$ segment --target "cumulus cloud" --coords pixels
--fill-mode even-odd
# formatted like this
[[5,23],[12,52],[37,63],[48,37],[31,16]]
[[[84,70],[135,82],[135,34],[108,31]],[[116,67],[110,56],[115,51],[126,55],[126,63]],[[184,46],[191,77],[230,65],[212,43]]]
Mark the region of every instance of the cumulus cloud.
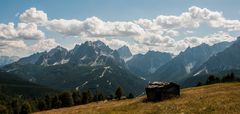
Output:
[[60,44],[56,43],[55,39],[42,39],[44,40],[39,40],[38,42],[34,44],[29,46],[30,49],[36,52],[37,51],[43,51],[48,50],[54,48]]
[[191,36],[193,37],[187,37],[181,40],[175,42],[175,46],[176,50],[180,51],[186,49],[188,47],[194,47],[199,45],[203,43],[205,43],[209,45],[211,45],[222,42],[230,42],[236,40],[236,38],[227,33],[223,32],[224,31],[219,31],[219,32],[208,35],[207,36],[199,37]]
[[11,56],[19,54],[22,55],[18,52],[20,52],[24,54],[27,54],[22,50],[27,50],[27,46],[22,40],[14,41],[10,40],[12,41],[6,40],[1,40],[0,43],[0,56],[5,55],[9,55]]
[[36,24],[32,23],[27,24],[25,23],[20,23],[16,26],[15,27],[14,23],[10,23],[6,24],[0,24],[0,39],[5,40],[19,40],[23,39],[28,40],[39,40],[44,38],[45,36],[45,35],[42,31],[38,30],[38,28]]
[[231,30],[239,30],[240,28],[240,21],[238,20],[229,20],[224,17],[222,12],[214,11],[212,11],[206,8],[201,8],[194,6],[193,6],[189,8],[187,12],[183,12],[181,15],[177,16],[167,16],[161,15],[154,19],[154,23],[164,28],[172,29],[189,28],[196,28],[200,26],[202,22],[203,23],[206,23],[215,28],[225,28]]
[[183,28],[198,28],[202,23],[206,23],[215,28],[226,28],[230,30],[237,30],[240,28],[240,24],[239,20],[228,20],[224,17],[222,12],[212,11],[206,8],[201,8],[194,6],[192,6],[185,12],[177,16],[170,15],[170,16],[161,15],[156,17],[156,18],[151,20],[147,19],[141,19],[130,21],[104,21],[96,17],[91,17],[84,20],[80,20],[74,19],[71,20],[59,19],[48,20],[47,14],[44,12],[35,8],[31,8],[27,10],[22,14],[20,16],[20,20],[23,22],[44,23],[44,26],[51,31],[55,31],[61,34],[68,36],[77,36],[90,38],[93,37],[130,37],[137,41],[135,42],[143,43],[151,45],[155,45],[163,42],[170,41],[180,34],[176,30]]
[[149,50],[152,50],[164,52],[168,52],[172,53],[177,54],[181,51],[185,50],[188,47],[194,47],[199,45],[203,43],[205,43],[209,45],[211,45],[222,42],[226,41],[229,42],[236,40],[236,37],[234,37],[229,34],[225,32],[219,31],[219,32],[211,34],[206,36],[200,37],[193,36],[184,38],[180,40],[170,39],[171,40],[166,40],[166,42],[158,45],[156,47],[155,45],[143,44],[137,43],[133,45],[129,45],[131,50],[136,54],[137,53],[143,53]]
[[19,16],[21,22],[28,23],[39,23],[37,24],[45,23],[48,19],[47,14],[44,12],[40,10],[38,10],[35,8],[32,8],[28,9]]
[[82,21],[80,20],[66,20],[62,19],[56,20],[56,19],[48,21],[46,25],[46,27],[50,30],[58,32],[65,35],[74,36],[94,37],[100,37],[119,36],[125,36],[138,35],[144,32],[144,30],[138,25],[132,22],[105,22],[100,19],[96,17],[92,17],[90,18],[86,18],[88,19]]
[[[49,50],[57,46],[58,45],[60,44],[56,43],[54,39],[41,39],[43,40],[39,40],[35,43],[30,45],[28,45],[22,40],[1,40],[0,43],[0,57],[1,55],[18,56],[25,56],[31,54],[35,52],[39,52]],[[19,53],[20,52],[22,53]]]
[[[34,50],[45,50],[58,44],[52,39],[46,39],[44,33],[40,30],[38,30],[38,26],[41,26],[41,28],[45,28],[50,31],[54,31],[67,37],[71,36],[78,37],[83,41],[100,39],[108,45],[113,48],[118,48],[124,45],[128,45],[133,52],[134,53],[142,52],[149,50],[153,50],[177,53],[183,50],[189,46],[191,47],[196,46],[202,43],[206,43],[211,45],[217,43],[224,41],[233,41],[235,38],[228,34],[224,32],[220,32],[205,36],[201,37],[197,36],[191,36],[194,28],[194,32],[197,32],[197,28],[204,24],[208,24],[212,28],[217,28],[226,29],[232,31],[240,30],[240,21],[236,20],[226,19],[223,14],[223,12],[215,11],[210,10],[206,8],[200,8],[195,6],[191,6],[188,10],[184,12],[179,15],[160,15],[153,19],[141,19],[129,21],[106,21],[102,20],[97,17],[91,17],[83,20],[75,19],[68,20],[64,19],[49,19],[46,13],[43,11],[33,8],[28,9],[19,16],[21,23],[14,25],[13,23],[5,24],[0,24],[0,39],[8,42],[12,41],[25,40],[37,40],[37,43],[30,46],[24,46],[29,47]],[[180,40],[176,40],[184,33],[187,37]],[[188,31],[181,33],[180,31],[183,29],[187,29]],[[4,44],[1,40],[1,42],[0,46]],[[131,44],[128,42],[131,41]]]

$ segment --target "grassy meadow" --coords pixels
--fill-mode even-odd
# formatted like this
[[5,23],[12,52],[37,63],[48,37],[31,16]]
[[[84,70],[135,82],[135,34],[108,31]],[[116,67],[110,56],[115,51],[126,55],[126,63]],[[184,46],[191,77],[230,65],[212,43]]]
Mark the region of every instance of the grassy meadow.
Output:
[[234,113],[240,113],[240,83],[219,83],[221,84],[216,84],[189,88],[181,90],[181,96],[177,98],[174,98],[167,100],[159,102],[145,102],[146,96],[134,98],[135,99],[131,99],[116,101],[118,100],[108,101],[104,101],[71,107],[51,110],[47,111],[37,112],[34,114],[161,114],[161,113],[165,114],[182,113],[180,114],[197,113],[213,113],[217,114]]

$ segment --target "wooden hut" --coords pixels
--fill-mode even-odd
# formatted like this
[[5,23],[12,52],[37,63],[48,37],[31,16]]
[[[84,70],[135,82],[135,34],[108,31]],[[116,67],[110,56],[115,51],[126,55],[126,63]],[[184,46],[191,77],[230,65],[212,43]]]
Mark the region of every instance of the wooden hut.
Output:
[[146,90],[147,98],[148,101],[160,101],[168,98],[175,97],[180,95],[180,86],[175,83],[171,82],[151,82],[153,83],[149,83],[145,89]]

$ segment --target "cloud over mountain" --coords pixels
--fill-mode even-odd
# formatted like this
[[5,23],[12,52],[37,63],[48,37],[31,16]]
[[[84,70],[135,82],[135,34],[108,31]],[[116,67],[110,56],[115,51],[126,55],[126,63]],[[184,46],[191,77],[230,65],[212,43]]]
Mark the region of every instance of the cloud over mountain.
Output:
[[[133,53],[145,52],[148,50],[153,50],[177,53],[185,49],[189,46],[196,46],[202,43],[212,44],[224,41],[229,41],[236,40],[232,36],[224,31],[217,32],[206,36],[195,36],[192,34],[188,34],[182,38],[181,34],[181,29],[189,29],[186,31],[191,31],[191,29],[195,29],[199,28],[203,24],[207,24],[211,28],[225,29],[229,31],[233,31],[240,30],[240,20],[231,20],[225,18],[222,12],[214,11],[210,10],[206,8],[200,8],[195,6],[191,6],[187,11],[183,12],[179,15],[160,15],[153,19],[142,19],[127,21],[105,21],[95,16],[84,19],[86,20],[72,19],[69,20],[65,19],[50,19],[46,13],[33,7],[26,10],[22,13],[19,17],[21,23],[17,24],[16,28],[13,23],[5,24],[0,24],[0,39],[8,40],[11,39],[32,40],[33,39],[38,40],[42,40],[47,39],[44,33],[37,28],[43,28],[51,32],[55,32],[64,36],[65,37],[79,37],[80,39],[89,40],[97,39],[101,38],[104,42],[117,48],[123,45],[128,45],[130,49],[132,49]],[[56,42],[51,44],[57,44]],[[54,40],[51,40],[52,43]]]

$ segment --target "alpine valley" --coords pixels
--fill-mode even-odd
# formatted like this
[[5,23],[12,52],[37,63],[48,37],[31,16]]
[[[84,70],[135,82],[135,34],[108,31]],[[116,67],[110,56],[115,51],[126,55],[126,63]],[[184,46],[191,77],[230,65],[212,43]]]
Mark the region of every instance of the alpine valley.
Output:
[[48,51],[42,52],[38,52],[27,57],[21,58],[17,61],[2,67],[2,72],[9,73],[15,76],[15,75],[22,80],[27,81],[32,84],[41,85],[60,91],[70,89],[75,89],[83,91],[88,90],[104,93],[106,95],[113,95],[117,87],[121,86],[125,93],[132,93],[135,95],[140,95],[144,94],[144,86],[150,81],[171,81],[176,82],[183,87],[195,86],[200,81],[204,82],[210,74],[220,74],[225,73],[225,74],[233,72],[236,74],[240,74],[240,63],[239,59],[240,57],[240,41],[239,37],[236,41],[230,42],[223,42],[212,45],[204,44],[194,47],[190,47],[176,55],[165,52],[149,51],[144,54],[139,54],[133,55],[128,47],[124,46],[116,50],[114,50],[99,40],[95,41],[87,41],[79,45],[77,44],[73,49],[69,50],[62,47],[58,46]]

